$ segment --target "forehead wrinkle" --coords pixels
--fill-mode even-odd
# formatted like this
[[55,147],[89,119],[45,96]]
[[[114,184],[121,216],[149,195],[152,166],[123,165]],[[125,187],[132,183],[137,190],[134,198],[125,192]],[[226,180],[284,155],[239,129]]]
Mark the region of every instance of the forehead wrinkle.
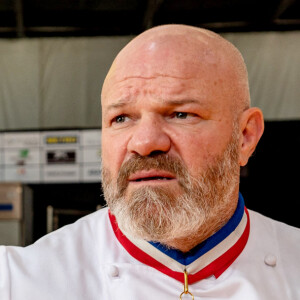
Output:
[[121,79],[118,79],[116,75],[116,83],[121,82],[128,79],[146,79],[144,80],[150,79],[148,80],[155,79],[159,79],[159,77],[168,78],[172,78],[177,79],[188,80],[196,78],[193,76],[188,76],[182,77],[184,76],[178,76],[166,74],[161,74],[157,73],[156,75],[150,76],[134,75],[122,76]]
[[119,101],[108,105],[107,104],[107,108],[108,112],[110,110],[121,108],[129,104],[130,104],[136,100],[128,99],[122,99],[120,100],[116,100]]
[[170,100],[166,100],[162,99],[163,103],[168,105],[173,106],[188,104],[194,104],[192,103],[199,104],[200,104],[199,100],[189,99],[178,99]]
[[[170,106],[177,106],[189,104],[196,104],[201,105],[205,104],[205,106],[208,106],[208,103],[204,103],[201,101],[193,99],[169,99],[171,100],[165,99],[157,99],[158,104]],[[125,107],[133,103],[138,101],[139,100],[126,99],[128,100],[122,99],[119,102],[113,103],[107,106],[107,109],[108,111],[120,108]]]
[[[177,78],[166,75],[158,77],[154,76],[149,77],[137,76],[127,76],[122,78],[117,81],[116,77],[109,89],[102,93],[102,100],[107,99],[107,101],[118,101],[118,99],[123,100],[129,100],[140,96],[141,95],[150,95],[155,96],[158,98],[168,98],[168,96],[175,97],[177,95],[181,98],[191,98],[188,96],[179,95],[183,92],[193,89],[188,81],[196,79],[194,78]],[[179,81],[174,84],[174,79]]]

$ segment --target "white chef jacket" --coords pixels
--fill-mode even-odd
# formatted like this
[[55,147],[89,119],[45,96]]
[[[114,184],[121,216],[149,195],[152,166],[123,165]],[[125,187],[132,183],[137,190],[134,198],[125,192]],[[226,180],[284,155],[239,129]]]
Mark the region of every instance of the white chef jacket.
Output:
[[[178,299],[184,288],[181,282],[140,261],[132,256],[117,239],[108,215],[108,209],[105,208],[43,237],[34,244],[24,248],[20,247],[0,246],[0,300],[128,300],[151,300],[155,299],[164,300]],[[213,275],[189,285],[189,291],[194,295],[194,299],[204,299],[215,300],[219,299],[250,300],[262,299],[273,300],[295,300],[300,299],[300,230],[263,216],[253,211],[249,211],[251,227],[249,237],[246,245],[242,252],[228,268],[217,278]],[[181,299],[193,299],[188,295],[184,295]]]

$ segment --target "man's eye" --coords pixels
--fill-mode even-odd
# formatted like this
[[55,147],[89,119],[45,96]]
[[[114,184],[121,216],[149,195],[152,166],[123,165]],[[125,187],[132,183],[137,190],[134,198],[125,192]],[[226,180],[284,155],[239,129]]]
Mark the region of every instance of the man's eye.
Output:
[[126,118],[126,116],[124,115],[120,115],[116,117],[115,117],[113,121],[117,123],[121,123],[125,122]]
[[175,115],[176,118],[181,119],[186,119],[188,117],[188,113],[182,112],[176,112]]

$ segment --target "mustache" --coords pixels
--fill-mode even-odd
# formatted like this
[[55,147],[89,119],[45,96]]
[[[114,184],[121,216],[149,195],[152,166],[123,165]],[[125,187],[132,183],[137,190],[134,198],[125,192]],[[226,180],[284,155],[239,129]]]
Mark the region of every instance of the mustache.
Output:
[[121,166],[117,180],[117,185],[119,189],[121,196],[123,196],[128,185],[128,179],[130,175],[138,171],[145,170],[150,170],[152,169],[166,171],[176,175],[176,178],[181,186],[185,188],[188,184],[187,180],[188,172],[186,167],[182,161],[179,158],[171,156],[168,154],[163,154],[159,153],[154,155],[142,156],[135,154]]

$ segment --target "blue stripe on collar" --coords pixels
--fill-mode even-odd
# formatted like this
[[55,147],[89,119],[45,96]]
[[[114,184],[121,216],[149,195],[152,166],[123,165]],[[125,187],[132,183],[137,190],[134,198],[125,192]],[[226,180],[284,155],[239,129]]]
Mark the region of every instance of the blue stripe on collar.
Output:
[[184,265],[189,265],[201,256],[210,250],[226,238],[230,234],[233,232],[240,222],[243,216],[244,212],[244,200],[241,194],[239,192],[239,197],[237,207],[235,212],[231,218],[226,224],[226,225],[210,237],[186,253],[180,251],[175,249],[170,249],[163,245],[157,242],[148,242],[159,250],[175,260]]

